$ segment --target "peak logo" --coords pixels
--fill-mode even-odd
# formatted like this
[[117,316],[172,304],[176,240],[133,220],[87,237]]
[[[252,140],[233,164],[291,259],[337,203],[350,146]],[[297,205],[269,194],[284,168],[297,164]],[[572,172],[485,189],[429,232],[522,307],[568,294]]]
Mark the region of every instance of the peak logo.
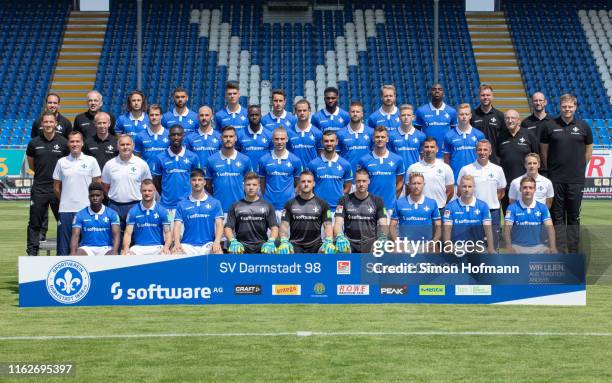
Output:
[[406,285],[382,285],[384,286],[380,286],[380,295],[407,295],[408,291],[408,286]]
[[293,284],[294,285],[272,285],[272,295],[288,295],[297,296],[301,295],[301,285],[297,285]]
[[156,301],[173,300],[210,299],[213,293],[223,293],[222,287],[212,289],[208,287],[166,287],[156,284],[151,284],[147,287],[122,289],[120,282],[114,282],[111,287],[110,292],[114,301],[123,299],[129,301]]
[[369,295],[369,285],[363,284],[341,284],[337,286],[337,295]]
[[235,285],[234,288],[234,294],[237,295],[261,295],[262,290],[261,285]]

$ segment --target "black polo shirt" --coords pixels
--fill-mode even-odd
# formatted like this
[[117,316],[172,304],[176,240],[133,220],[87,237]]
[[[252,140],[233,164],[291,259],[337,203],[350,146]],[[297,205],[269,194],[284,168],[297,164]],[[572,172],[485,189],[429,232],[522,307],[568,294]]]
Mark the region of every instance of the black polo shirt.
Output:
[[593,144],[593,140],[592,131],[589,125],[582,120],[574,119],[568,124],[563,121],[561,116],[551,120],[543,126],[541,137],[541,143],[548,144],[548,178],[555,183],[584,183],[585,179],[586,162],[585,158],[586,146]]
[[109,134],[106,139],[102,140],[96,135],[86,140],[83,152],[88,155],[93,156],[97,161],[101,170],[102,170],[106,162],[118,155],[118,151],[117,140],[113,135]]
[[490,111],[486,113],[481,109],[481,104],[473,110],[472,117],[470,122],[472,126],[478,129],[484,133],[486,139],[491,142],[492,150],[490,161],[499,165],[499,161],[496,149],[497,149],[497,143],[499,134],[503,131],[507,130],[503,113],[495,108],[493,106]]
[[[81,132],[86,140],[96,135],[96,126],[94,120],[95,114],[92,114],[89,110],[85,112],[80,114],[75,117],[73,129]],[[116,120],[113,114],[109,113],[111,121],[109,129],[109,134],[113,136],[115,135],[115,126]]]
[[53,193],[53,173],[57,162],[61,158],[69,154],[68,143],[64,137],[55,133],[52,139],[48,140],[43,136],[33,138],[27,145],[26,156],[34,158],[34,182],[30,193]]
[[[69,120],[59,113],[55,116],[57,117],[57,123],[56,132],[60,134],[67,139],[69,134],[72,130],[72,124]],[[42,123],[42,115],[33,122],[31,132],[31,136],[32,138],[43,135],[43,131],[41,123]]]
[[499,134],[498,141],[497,152],[500,160],[499,164],[502,168],[507,181],[508,181],[507,188],[510,186],[510,182],[521,175],[525,174],[524,159],[528,153],[539,153],[539,142],[535,135],[530,131],[521,127],[513,137],[507,128]]

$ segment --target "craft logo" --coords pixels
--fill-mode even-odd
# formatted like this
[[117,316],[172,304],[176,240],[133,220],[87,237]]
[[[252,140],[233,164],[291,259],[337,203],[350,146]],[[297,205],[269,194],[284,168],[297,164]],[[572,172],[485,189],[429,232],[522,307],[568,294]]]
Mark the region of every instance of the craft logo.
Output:
[[446,295],[445,289],[445,285],[419,285],[419,295],[428,295],[441,296]]
[[406,285],[383,285],[381,286],[380,287],[380,295],[407,295],[408,291],[408,286]]
[[369,295],[369,285],[363,284],[341,284],[337,286],[337,295]]
[[237,295],[261,295],[262,290],[261,285],[235,285],[234,288],[234,294]]
[[455,296],[490,296],[492,290],[490,285],[455,285]]
[[272,285],[272,295],[292,295],[297,296],[301,295],[301,285],[289,284],[285,285],[285,284],[281,285]]
[[337,275],[350,275],[351,271],[351,261],[347,260],[340,260],[338,261],[337,262]]
[[86,296],[90,287],[90,278],[89,274],[83,265],[75,261],[67,260],[58,263],[52,267],[47,277],[46,283],[47,289],[51,297],[59,303],[68,304],[73,304],[78,302]]

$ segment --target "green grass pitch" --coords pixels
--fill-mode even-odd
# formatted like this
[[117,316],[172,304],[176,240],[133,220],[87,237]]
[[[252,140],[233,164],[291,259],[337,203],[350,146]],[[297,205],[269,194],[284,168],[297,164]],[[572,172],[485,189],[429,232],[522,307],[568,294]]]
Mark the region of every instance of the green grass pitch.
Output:
[[[24,253],[28,210],[25,202],[0,202],[0,362],[71,362],[76,364],[76,378],[37,378],[41,381],[129,382],[174,382],[191,381],[214,382],[369,382],[611,382],[612,378],[612,269],[610,265],[612,241],[612,201],[583,202],[583,222],[591,252],[587,307],[549,307],[462,305],[252,305],[117,307],[86,307],[23,309],[18,308],[17,256]],[[76,336],[91,336],[81,339],[14,339],[19,336]],[[158,334],[199,334],[192,336],[154,336]],[[312,336],[296,336],[299,331],[313,332]],[[0,381],[6,381],[8,376],[0,376]],[[37,381],[33,378],[16,381]]]

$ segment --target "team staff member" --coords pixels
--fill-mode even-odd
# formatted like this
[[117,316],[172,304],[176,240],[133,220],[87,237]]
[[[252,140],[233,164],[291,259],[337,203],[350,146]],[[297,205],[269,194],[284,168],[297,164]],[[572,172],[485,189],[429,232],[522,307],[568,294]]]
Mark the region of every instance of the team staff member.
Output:
[[539,143],[544,125],[548,123],[552,120],[546,111],[547,101],[545,96],[542,92],[535,92],[531,97],[531,102],[532,114],[530,115],[521,122],[521,127],[533,133]]
[[159,154],[168,148],[170,144],[168,130],[161,125],[162,111],[160,106],[156,104],[152,104],[148,108],[149,127],[137,135],[134,140],[134,152],[142,158],[148,165],[150,169],[152,169],[156,158]]
[[191,194],[178,203],[173,231],[174,242],[173,253],[177,254],[198,255],[213,253],[222,254],[221,242],[223,231],[223,213],[220,202],[205,192],[205,186],[206,182],[203,171],[195,168],[190,175]]
[[386,240],[388,228],[387,214],[382,199],[369,192],[370,177],[366,169],[358,169],[355,175],[355,192],[341,197],[335,210],[334,234],[336,238],[336,247],[339,253],[370,253],[375,240]]
[[[314,176],[311,171],[305,170],[300,174],[298,195],[286,203],[281,217],[279,254],[296,253],[312,253],[323,252],[327,254],[335,254],[335,248],[333,240],[332,216],[327,203],[314,194]],[[326,241],[321,242],[321,233],[323,227]]]
[[93,182],[99,183],[101,179],[101,171],[95,158],[82,153],[83,143],[83,136],[78,130],[74,130],[69,134],[68,145],[71,154],[59,159],[54,169],[53,176],[53,188],[55,196],[59,199],[59,217],[57,231],[57,255],[70,255],[70,243],[72,232],[72,222],[77,212],[89,205],[88,194],[88,187]]
[[554,191],[552,183],[549,179],[539,174],[540,162],[540,156],[536,153],[530,153],[525,156],[524,163],[526,173],[516,178],[512,181],[508,192],[509,196],[509,203],[513,203],[519,199],[521,194],[520,187],[520,181],[525,176],[529,176],[535,179],[536,183],[536,189],[534,197],[536,201],[544,204],[549,208],[551,207],[554,194]]
[[374,129],[379,126],[385,126],[390,132],[398,128],[400,124],[399,115],[399,110],[396,105],[396,89],[394,85],[386,84],[381,86],[381,97],[382,105],[378,110],[370,115],[367,121],[368,126],[372,129]]
[[[73,129],[82,133],[84,141],[96,135],[96,124],[94,120],[95,116],[100,112],[103,105],[103,96],[97,90],[93,90],[87,93],[87,99],[88,109],[87,111],[76,116],[74,120]],[[110,117],[109,132],[111,136],[115,135],[114,129],[116,121],[112,113],[108,113],[109,117]]]
[[70,131],[72,131],[72,123],[59,112],[60,104],[60,96],[55,93],[50,93],[46,95],[44,111],[42,115],[33,122],[31,132],[31,138],[37,137],[43,134],[42,118],[45,112],[52,112],[56,118],[57,123],[55,127],[56,131],[65,138],[67,138]]
[[399,107],[400,113],[400,122],[401,124],[397,130],[391,132],[389,142],[391,151],[401,156],[406,168],[419,161],[423,143],[426,137],[425,134],[418,130],[413,125],[413,118],[414,118],[412,105],[404,104]]
[[281,126],[288,130],[296,123],[297,119],[292,113],[285,110],[286,104],[286,95],[283,89],[274,89],[272,92],[272,110],[262,118],[261,123],[265,128],[271,132],[280,126]]
[[485,137],[491,144],[492,148],[491,161],[496,164],[498,164],[498,157],[496,152],[499,133],[505,130],[505,122],[503,113],[494,107],[492,103],[494,99],[492,86],[488,84],[482,84],[479,88],[479,93],[480,105],[474,109],[471,121],[471,125],[484,133]]
[[[505,216],[504,235],[507,251],[511,252],[526,253],[543,253],[548,252],[553,253],[557,253],[554,228],[547,206],[536,201],[534,197],[536,186],[536,180],[530,176],[525,176],[520,180],[521,196],[519,200],[509,205],[508,209]],[[545,245],[546,241],[542,236],[543,229],[546,230],[549,246]]]
[[96,135],[85,140],[85,144],[83,150],[84,153],[95,158],[100,168],[103,169],[106,162],[118,155],[117,139],[109,133],[110,123],[110,116],[104,112],[100,112],[95,115],[94,121],[96,125]]
[[126,219],[130,209],[140,201],[141,197],[140,189],[142,181],[146,179],[151,179],[151,173],[149,168],[145,161],[133,154],[134,145],[131,137],[126,134],[122,134],[119,138],[119,155],[107,162],[102,171],[102,180],[105,193],[109,199],[108,206],[117,212],[120,218],[121,224],[121,231],[125,232]]
[[289,140],[287,146],[288,150],[297,156],[305,166],[311,161],[318,156],[321,146],[322,132],[311,124],[311,107],[309,101],[302,99],[296,102],[294,110],[297,120],[296,124],[288,133]]
[[248,107],[248,114],[249,124],[246,129],[241,129],[241,131],[237,133],[237,140],[236,147],[238,151],[247,155],[254,167],[256,167],[261,157],[273,149],[272,132],[265,129],[261,123],[261,109],[259,105],[252,105]]
[[[548,170],[548,175],[553,184],[554,196],[551,211],[553,222],[557,231],[557,247],[562,251],[577,252],[579,245],[580,210],[585,179],[586,166],[592,157],[593,139],[591,128],[584,121],[576,119],[577,100],[572,94],[565,94],[560,97],[561,115],[544,126],[541,137],[541,147],[542,162]],[[564,231],[567,224],[567,233]]]
[[455,180],[456,183],[458,174],[462,167],[471,163],[476,160],[476,143],[485,138],[483,133],[470,125],[470,119],[472,116],[470,105],[465,103],[458,106],[458,126],[452,130],[448,130],[444,136],[443,140],[444,162],[450,165],[456,177]]
[[338,106],[339,92],[337,88],[333,87],[327,87],[324,91],[324,97],[325,107],[314,114],[311,119],[312,125],[322,132],[329,130],[337,131],[345,127],[350,122],[349,114]]
[[175,125],[179,125],[183,127],[185,134],[189,134],[195,130],[198,124],[198,117],[195,112],[191,111],[187,106],[187,104],[189,97],[186,90],[182,87],[178,87],[173,90],[172,94],[175,107],[172,111],[167,111],[162,118],[161,123],[164,128],[169,129]]
[[103,187],[99,182],[92,182],[88,188],[88,192],[89,206],[84,208],[77,213],[72,224],[72,229],[70,245],[70,255],[84,255],[91,256],[114,255],[119,254],[120,238],[119,217],[115,211],[103,205],[104,196]]
[[355,101],[350,104],[349,109],[350,121],[346,128],[337,131],[338,145],[341,157],[346,159],[351,165],[353,172],[356,172],[358,163],[361,158],[372,150],[373,131],[374,130],[364,125],[363,120],[364,113],[362,103]]
[[127,134],[133,138],[148,127],[150,123],[146,114],[147,106],[146,98],[143,92],[136,90],[128,94],[126,103],[127,113],[118,117],[115,128],[116,134]]
[[232,204],[229,210],[224,229],[225,236],[229,242],[228,249],[230,253],[257,253],[272,254],[276,252],[275,242],[278,237],[278,225],[274,208],[270,203],[260,198],[260,185],[259,176],[254,172],[248,172],[244,178],[244,198]]
[[198,155],[201,164],[204,165],[210,156],[218,152],[221,148],[221,134],[213,129],[212,122],[213,113],[211,108],[208,106],[203,106],[198,109],[199,126],[197,130],[185,137],[184,144],[187,149]]
[[[434,137],[439,148],[444,149],[445,137],[448,132],[456,128],[458,124],[457,111],[452,107],[444,103],[444,89],[442,85],[438,83],[433,85],[430,90],[430,103],[420,106],[417,110],[415,123],[416,127],[422,131],[427,136]],[[442,158],[443,149],[437,157]]]
[[30,210],[27,235],[27,245],[26,254],[34,256],[38,255],[39,243],[41,237],[46,230],[46,223],[50,206],[57,222],[58,218],[59,200],[53,193],[53,171],[59,159],[69,154],[67,139],[57,132],[56,127],[57,123],[55,113],[46,110],[41,117],[43,131],[42,135],[34,137],[28,144],[26,154],[29,167],[34,173],[34,180],[31,190]]
[[[130,209],[126,221],[125,233],[123,239],[122,255],[147,255],[170,254],[170,249],[172,242],[171,225],[169,216],[167,210],[155,201],[156,189],[152,179],[146,179],[141,182],[140,191],[142,200]],[[129,246],[133,241],[133,246]]]
[[247,111],[239,104],[240,96],[239,86],[236,82],[228,81],[226,84],[225,96],[226,106],[222,109],[216,112],[214,117],[216,129],[220,131],[227,126],[233,126],[238,131],[244,129],[248,124],[248,118]]

